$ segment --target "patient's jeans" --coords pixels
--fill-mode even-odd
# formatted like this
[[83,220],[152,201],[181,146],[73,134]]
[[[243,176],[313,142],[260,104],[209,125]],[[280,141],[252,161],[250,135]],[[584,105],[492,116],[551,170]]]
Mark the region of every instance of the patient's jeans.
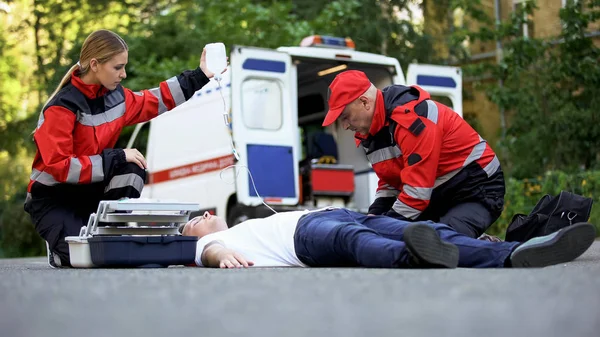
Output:
[[[342,209],[332,209],[323,211],[308,213],[299,220],[294,239],[296,254],[301,261],[309,266],[318,267],[333,267],[356,266],[383,268],[398,268],[409,267],[409,254],[403,241],[403,233],[405,228],[412,223],[385,216],[370,216]],[[459,250],[459,267],[494,268],[503,267],[507,258],[519,243],[513,242],[492,242],[474,239],[457,232],[450,227],[442,224],[427,221],[420,222],[428,225],[435,229],[442,240],[456,245]]]

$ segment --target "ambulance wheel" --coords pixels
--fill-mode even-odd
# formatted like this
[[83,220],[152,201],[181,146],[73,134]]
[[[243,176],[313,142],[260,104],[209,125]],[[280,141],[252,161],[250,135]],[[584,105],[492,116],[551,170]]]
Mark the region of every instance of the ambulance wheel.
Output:
[[235,204],[230,210],[228,214],[227,221],[228,227],[232,227],[244,221],[254,218],[254,208],[246,206],[239,204]]

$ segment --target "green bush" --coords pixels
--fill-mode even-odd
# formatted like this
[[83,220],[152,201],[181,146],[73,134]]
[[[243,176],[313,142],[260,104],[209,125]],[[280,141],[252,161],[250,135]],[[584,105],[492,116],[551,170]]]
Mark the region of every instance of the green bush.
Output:
[[550,171],[543,176],[539,176],[532,179],[527,179],[519,180],[512,178],[507,179],[506,184],[505,207],[502,215],[487,232],[487,233],[504,237],[507,227],[511,221],[514,213],[529,214],[537,202],[546,194],[557,195],[562,191],[567,191],[587,197],[592,198],[594,202],[589,221],[595,225],[597,230],[597,235],[600,235],[600,209],[598,205],[600,202],[600,171],[588,171],[575,174],[568,174],[558,171]]
[[13,201],[15,202],[5,202],[0,205],[0,257],[14,257],[41,256],[46,254],[45,244],[36,231],[28,214],[23,209],[23,202]]

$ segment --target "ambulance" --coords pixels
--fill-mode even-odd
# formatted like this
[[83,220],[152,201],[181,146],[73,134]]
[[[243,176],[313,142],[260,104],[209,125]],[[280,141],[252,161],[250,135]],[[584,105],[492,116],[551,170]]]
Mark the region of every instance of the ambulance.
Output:
[[273,49],[239,46],[232,46],[229,57],[230,65],[219,82],[212,80],[187,102],[147,123],[137,125],[127,145],[142,151],[147,158],[149,178],[141,197],[195,202],[201,205],[202,210],[224,217],[230,226],[250,218],[269,216],[274,211],[309,209],[330,205],[345,207],[365,213],[374,200],[377,178],[366,158],[364,150],[355,144],[353,132],[345,130],[337,122],[325,129],[321,125],[328,110],[328,86],[339,72],[347,70],[360,70],[366,73],[374,85],[380,89],[393,84],[418,85],[462,116],[462,76],[460,68],[410,63],[405,76],[397,58],[357,51],[352,39],[323,36],[309,36],[300,45]]

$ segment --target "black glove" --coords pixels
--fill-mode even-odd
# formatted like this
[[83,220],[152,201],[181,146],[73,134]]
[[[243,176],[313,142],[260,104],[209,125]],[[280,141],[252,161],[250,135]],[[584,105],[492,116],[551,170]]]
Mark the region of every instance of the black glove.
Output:
[[385,215],[399,220],[408,221],[412,221],[411,219],[407,218],[400,214],[396,212],[392,209],[391,209],[384,214]]
[[374,201],[372,205],[370,205],[368,212],[369,214],[378,215],[384,215],[387,210],[391,209],[394,203],[397,199],[394,197],[379,197]]

